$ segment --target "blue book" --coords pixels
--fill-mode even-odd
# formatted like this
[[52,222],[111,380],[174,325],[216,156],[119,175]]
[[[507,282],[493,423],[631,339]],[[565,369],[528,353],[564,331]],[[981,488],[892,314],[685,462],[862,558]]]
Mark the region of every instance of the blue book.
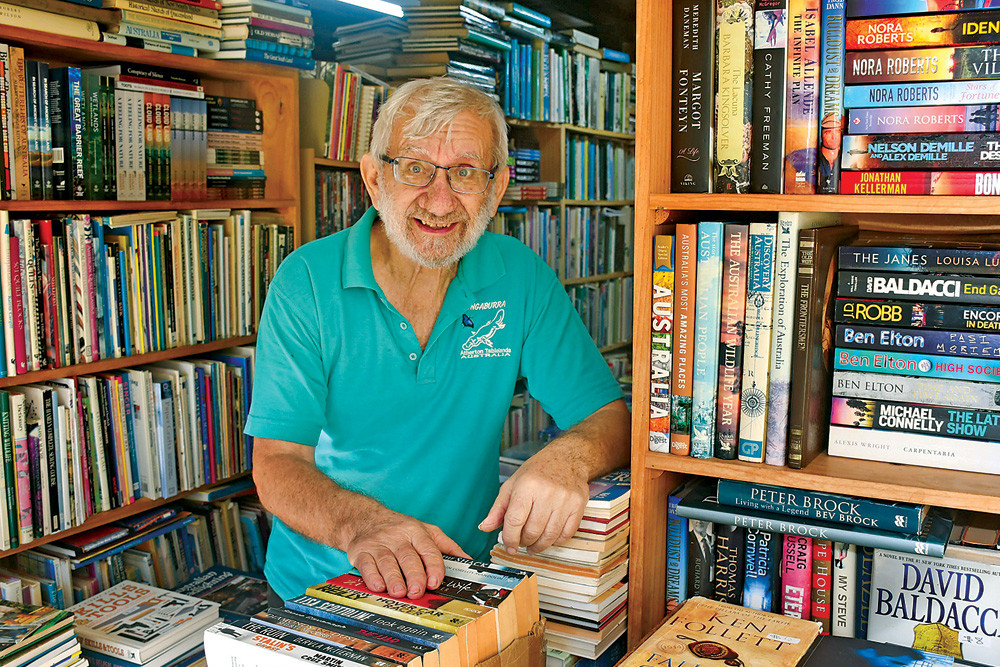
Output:
[[745,539],[745,564],[742,606],[767,612],[776,612],[775,604],[780,598],[780,561],[782,546],[782,541],[779,534],[758,529],[747,529]]
[[701,222],[698,226],[698,246],[697,255],[693,377],[692,386],[692,415],[691,456],[698,458],[712,458],[715,435],[719,340],[721,323],[722,255],[723,222]]
[[142,498],[135,431],[133,404],[131,398],[131,391],[129,377],[125,374],[119,373],[114,376],[119,379],[118,385],[122,394],[124,409],[123,422],[132,480],[132,499]]
[[551,18],[548,16],[515,2],[505,2],[502,6],[505,11],[506,15],[519,19],[544,28],[550,28],[552,24]]
[[694,486],[694,480],[690,480],[673,491],[668,497],[665,595],[666,599],[682,602],[687,598],[688,582],[688,532],[687,519],[676,515],[676,507],[681,498]]
[[315,60],[310,57],[299,56],[252,48],[242,50],[230,51],[222,51],[208,55],[216,59],[239,60],[284,66],[288,66],[311,71],[315,69]]
[[602,48],[603,59],[624,63],[630,63],[631,59],[628,53],[605,47]]
[[716,496],[715,481],[704,480],[677,504],[677,515],[726,525],[760,529],[770,532],[801,535],[816,539],[842,542],[908,553],[926,554],[932,557],[943,557],[953,522],[949,511],[936,508],[929,510],[919,533],[907,534],[854,525],[839,524],[826,520],[800,517],[746,508],[738,508],[720,504]]
[[983,80],[928,82],[911,82],[891,84],[851,85],[844,86],[844,99],[843,103],[845,108],[863,107],[907,107],[933,105],[993,104],[1000,103],[1000,79],[987,79]]
[[839,194],[841,138],[843,133],[845,111],[843,103],[845,43],[845,0],[824,0],[821,12],[821,29],[822,33],[820,87],[820,145],[817,157],[817,194]]

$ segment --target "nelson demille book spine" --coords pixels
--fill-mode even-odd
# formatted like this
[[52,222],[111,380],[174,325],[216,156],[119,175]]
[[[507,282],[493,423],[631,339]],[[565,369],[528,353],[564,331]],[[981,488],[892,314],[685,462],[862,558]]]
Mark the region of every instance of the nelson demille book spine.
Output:
[[785,148],[783,192],[787,194],[815,194],[819,119],[820,47],[820,0],[789,0],[789,22],[785,130]]
[[921,301],[925,299],[949,303],[965,303],[979,305],[1000,305],[1000,276],[989,277],[948,274],[924,274],[920,275],[846,270],[837,274],[837,293],[839,297],[876,298],[882,297],[905,301]]
[[847,53],[844,59],[844,84],[878,83],[910,81],[938,81],[999,78],[1000,74],[1000,47],[992,45],[976,46],[936,47],[900,50],[854,51]]
[[844,64],[845,0],[824,0],[821,15],[822,19],[821,70],[819,98],[820,102],[820,122],[817,161],[817,193],[822,194],[836,194],[839,188],[841,139],[845,121],[843,99],[845,69]]
[[718,373],[718,391],[716,417],[715,457],[722,459],[737,459],[737,442],[739,431],[740,403],[746,298],[748,247],[748,225],[736,223],[726,223],[723,240],[723,278]]
[[715,94],[714,54],[715,36],[714,30],[715,0],[678,0],[673,7],[674,78],[672,87],[671,192],[711,192],[713,161],[713,137]]
[[673,343],[674,237],[667,235],[657,235],[654,240],[654,254],[652,308],[652,325],[650,379],[649,447],[651,451],[670,453],[671,381]]
[[970,169],[983,171],[1000,168],[1000,133],[946,133],[942,134],[894,134],[850,135],[843,138],[842,168],[856,170],[923,170],[942,169],[947,170]]
[[870,108],[849,109],[847,115],[846,132],[850,134],[893,134],[919,132],[946,133],[951,132],[1000,132],[1000,104],[977,104],[975,105],[960,105]]
[[1000,9],[982,12],[970,12],[966,11],[915,16],[851,19],[847,21],[846,49],[851,50],[944,46],[966,44],[1000,44]]
[[787,0],[757,0],[754,21],[753,90],[752,115],[750,193],[780,193],[782,186],[782,169],[784,153],[784,129],[782,123],[785,108],[788,19]]
[[1000,171],[920,171],[878,170],[876,171],[842,171],[840,189],[841,194],[918,195],[965,195],[1000,196]]
[[890,301],[859,299],[837,298],[834,312],[835,322],[916,327],[934,329],[949,329],[969,331],[1000,331],[1000,308],[984,306],[969,306],[957,304]]
[[714,183],[714,191],[721,193],[748,193],[750,176],[750,150],[753,92],[753,6],[751,2],[736,0],[716,0],[716,32],[717,36],[716,55],[716,117]]

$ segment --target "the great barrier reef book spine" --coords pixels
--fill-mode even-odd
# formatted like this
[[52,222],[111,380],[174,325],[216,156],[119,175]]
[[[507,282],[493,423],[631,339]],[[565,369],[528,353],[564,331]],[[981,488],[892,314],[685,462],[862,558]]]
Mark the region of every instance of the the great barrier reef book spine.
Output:
[[1000,168],[1000,133],[945,133],[941,134],[894,134],[850,135],[843,138],[842,168],[856,170],[897,170],[966,169],[987,170]]
[[698,232],[696,223],[681,223],[676,226],[675,271],[673,349],[671,387],[670,452],[679,455],[689,455],[691,446],[692,384],[696,277]]
[[670,453],[670,442],[671,378],[673,343],[673,331],[674,257],[674,237],[667,235],[657,235],[654,240],[654,252],[652,308],[652,320],[649,437],[649,450]]
[[863,526],[894,532],[914,534],[918,532],[928,509],[922,505],[856,497],[749,482],[721,479],[717,482],[717,495],[719,503],[727,506],[738,507],[812,519],[823,519],[845,524]]
[[887,107],[891,106],[910,107],[930,105],[990,105],[1000,102],[1000,80],[996,79],[973,81],[912,82],[900,83],[846,85],[844,92],[844,104],[846,108],[863,107]]
[[821,54],[822,60],[819,96],[820,102],[819,148],[817,158],[817,193],[822,194],[836,194],[839,188],[841,139],[845,120],[843,98],[845,69],[844,64],[845,0],[824,0],[821,14],[822,20],[822,35]]
[[891,134],[921,132],[945,133],[950,132],[1000,132],[1000,104],[972,104],[965,105],[920,106],[912,107],[854,108],[847,111],[846,132],[850,134]]
[[713,128],[715,101],[714,47],[715,41],[714,22],[715,0],[679,0],[673,4],[673,46],[674,68],[672,89],[671,192],[710,192],[712,183],[713,158]]
[[787,81],[785,127],[785,147],[783,192],[787,194],[816,194],[816,170],[820,103],[819,92],[821,62],[820,17],[820,0],[789,0],[789,26],[787,56]]
[[753,3],[741,0],[716,0],[716,114],[714,184],[714,192],[727,193],[749,193],[751,133],[753,90]]
[[807,536],[785,534],[783,538],[783,552],[781,562],[781,614],[795,618],[809,619],[811,612],[811,602],[812,538]]
[[866,349],[952,355],[962,357],[1000,359],[1000,334],[959,332],[928,329],[899,329],[891,327],[857,325],[853,326],[839,324],[836,328],[835,344],[839,347],[852,347]]
[[846,46],[847,50],[881,49],[980,44],[995,44],[1000,42],[1000,9],[983,12],[968,12],[940,13],[922,16],[913,16],[849,19],[847,23]]
[[742,606],[773,613],[780,598],[780,561],[782,553],[782,535],[775,533],[752,528],[745,531],[745,567]]
[[921,195],[967,195],[1000,196],[1000,171],[881,171],[843,171],[841,177],[840,194]]
[[739,427],[746,297],[748,248],[748,226],[740,223],[726,223],[724,232],[721,318],[720,329],[716,418],[715,458],[736,459]]
[[[927,13],[939,10],[940,3],[935,0],[847,0],[847,15],[852,18],[874,16],[890,16]],[[978,0],[956,0],[947,3],[946,11],[972,11],[990,8],[991,3]]]
[[765,458],[765,441],[769,400],[768,376],[770,364],[773,302],[776,227],[773,223],[755,222],[749,225],[748,276],[746,297],[738,446],[738,459],[754,462],[763,462]]
[[989,79],[1000,77],[1000,46],[978,46],[939,47],[899,50],[853,51],[846,54],[843,64],[845,84],[858,84],[915,81],[935,81]]
[[966,438],[971,440],[994,441],[1000,440],[1000,413],[932,406],[913,403],[840,397],[834,397],[832,402],[831,423],[865,430],[878,429],[886,431]]
[[787,0],[757,0],[755,6],[754,29],[752,124],[751,137],[750,193],[780,193],[782,186],[782,168],[784,153],[784,130],[783,123],[785,103],[788,19]]
[[833,546],[833,555],[832,562],[833,572],[832,595],[831,624],[831,634],[835,636],[854,637],[856,621],[856,609],[857,545],[841,542],[835,542]]
[[720,222],[701,222],[698,226],[698,248],[696,282],[696,303],[693,380],[691,456],[698,458],[709,458],[713,456],[714,449],[717,394],[718,358],[721,315],[720,310],[722,287],[722,256],[724,225]]
[[877,400],[904,401],[975,410],[1000,410],[1000,389],[997,385],[983,382],[902,376],[891,377],[874,373],[851,372],[838,370],[833,373],[833,395],[855,398]]
[[847,270],[837,273],[837,293],[839,297],[873,298],[884,297],[907,301],[921,301],[927,298],[946,303],[1000,304],[1000,276],[971,276],[955,274],[943,274],[909,275],[886,271],[876,272]]

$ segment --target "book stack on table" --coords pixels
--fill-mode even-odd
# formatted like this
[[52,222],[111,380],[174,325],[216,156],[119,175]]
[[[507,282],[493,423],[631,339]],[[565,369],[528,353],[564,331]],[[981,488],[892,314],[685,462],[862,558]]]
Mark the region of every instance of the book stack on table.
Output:
[[565,545],[550,547],[536,554],[522,547],[515,553],[509,553],[501,540],[492,550],[491,558],[494,563],[531,571],[537,575],[541,613],[547,618],[546,639],[549,646],[583,658],[596,659],[626,630],[627,583],[623,581],[628,571],[630,472],[626,469],[615,471],[590,482],[591,497],[587,504],[580,528]]
[[81,655],[81,646],[76,632],[74,614],[50,607],[25,604],[4,599],[0,606],[0,663],[7,667],[19,667],[23,665],[59,665],[67,667],[86,666],[87,662]]

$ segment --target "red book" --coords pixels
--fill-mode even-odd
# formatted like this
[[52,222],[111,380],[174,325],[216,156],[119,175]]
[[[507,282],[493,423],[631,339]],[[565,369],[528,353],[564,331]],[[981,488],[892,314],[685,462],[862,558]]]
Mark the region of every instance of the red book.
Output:
[[812,601],[810,619],[821,623],[823,627],[821,634],[830,634],[831,630],[832,571],[832,542],[828,540],[813,539],[812,551],[811,581],[812,587],[811,600]]
[[56,298],[56,284],[55,265],[56,253],[53,241],[52,226],[51,220],[40,220],[36,222],[38,226],[38,236],[42,249],[43,262],[42,281],[42,289],[44,309],[45,355],[49,366],[56,369],[62,365],[59,352],[62,348],[62,343],[59,337],[58,309]]
[[207,424],[209,460],[209,468],[208,473],[210,483],[218,482],[216,445],[214,419],[214,404],[210,373],[205,371],[202,378],[202,393],[201,397],[204,407],[204,417]]
[[812,538],[786,534],[783,539],[783,555],[781,565],[781,613],[786,616],[805,619],[811,619],[812,553]]
[[22,288],[22,275],[20,257],[20,243],[16,236],[10,235],[11,290],[13,313],[14,345],[14,353],[16,364],[16,374],[20,375],[27,371],[27,361],[25,341],[25,327]]

